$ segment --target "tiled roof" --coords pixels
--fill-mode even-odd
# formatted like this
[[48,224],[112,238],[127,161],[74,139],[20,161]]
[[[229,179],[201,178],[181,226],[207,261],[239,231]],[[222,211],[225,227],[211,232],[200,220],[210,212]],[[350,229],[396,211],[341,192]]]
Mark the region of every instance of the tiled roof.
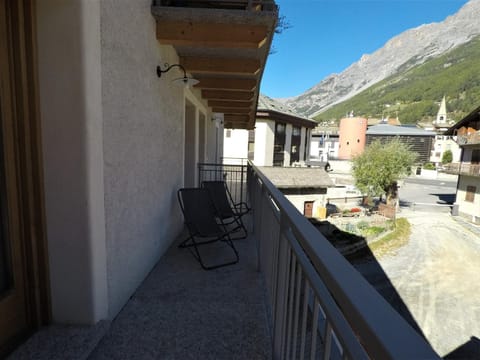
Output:
[[259,167],[260,171],[278,188],[320,188],[333,187],[334,185],[327,172],[322,168],[292,167]]
[[311,122],[317,126],[317,122],[313,120],[298,114],[292,109],[286,105],[267,96],[260,93],[258,101],[257,111],[274,111],[280,113],[300,119]]
[[396,126],[385,124],[381,124],[369,127],[366,133],[368,135],[393,135],[393,136],[397,135],[402,136],[435,136],[436,134],[435,132],[423,130],[415,127],[401,126]]

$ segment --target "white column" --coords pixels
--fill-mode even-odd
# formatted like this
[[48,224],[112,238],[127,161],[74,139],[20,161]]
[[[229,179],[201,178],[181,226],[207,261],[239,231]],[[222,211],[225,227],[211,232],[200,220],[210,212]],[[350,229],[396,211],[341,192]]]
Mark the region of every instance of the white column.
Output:
[[291,124],[286,124],[285,139],[284,159],[284,166],[290,166],[290,158],[291,146],[291,142],[292,132],[293,128]]

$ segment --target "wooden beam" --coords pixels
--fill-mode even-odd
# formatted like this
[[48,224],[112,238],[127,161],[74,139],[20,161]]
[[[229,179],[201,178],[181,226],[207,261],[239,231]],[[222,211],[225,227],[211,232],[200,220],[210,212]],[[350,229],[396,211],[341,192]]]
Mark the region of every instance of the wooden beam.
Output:
[[207,89],[237,90],[254,91],[257,85],[257,81],[254,79],[225,78],[224,78],[198,78],[199,83],[193,87]]
[[180,64],[186,68],[187,72],[194,73],[207,73],[230,74],[242,74],[255,75],[260,70],[261,66],[260,61],[256,59],[232,58],[221,58],[199,57],[180,57]]
[[238,48],[248,48],[257,49],[261,47],[265,44],[268,34],[268,30],[266,26],[256,25],[207,23],[198,23],[190,21],[157,21],[156,28],[156,36],[160,43],[165,44],[170,44],[176,46],[184,45],[188,46],[201,47]]
[[227,100],[231,100],[246,101],[252,99],[254,94],[253,92],[235,91],[208,90],[202,90],[202,96],[204,99]]
[[225,114],[224,117],[224,122],[229,122],[233,123],[240,122],[248,122],[250,119],[250,115],[245,115]]
[[250,114],[251,110],[250,108],[227,108],[217,107],[213,107],[212,110],[214,112],[222,113],[227,114]]
[[245,108],[249,108],[253,105],[251,101],[232,101],[212,100],[208,100],[208,106],[211,107],[226,107]]

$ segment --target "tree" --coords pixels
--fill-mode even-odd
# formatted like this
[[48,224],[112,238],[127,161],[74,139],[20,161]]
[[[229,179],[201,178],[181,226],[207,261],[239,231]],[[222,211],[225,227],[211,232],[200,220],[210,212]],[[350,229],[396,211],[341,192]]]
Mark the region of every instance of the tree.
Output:
[[453,155],[451,150],[447,150],[443,153],[442,157],[442,161],[441,159],[442,164],[447,164],[452,162],[453,160]]
[[353,158],[352,170],[357,188],[370,196],[381,196],[386,193],[387,200],[387,204],[394,205],[397,197],[397,181],[408,175],[417,158],[417,154],[410,150],[409,146],[401,142],[398,137],[386,143],[376,140],[366,147],[363,153]]

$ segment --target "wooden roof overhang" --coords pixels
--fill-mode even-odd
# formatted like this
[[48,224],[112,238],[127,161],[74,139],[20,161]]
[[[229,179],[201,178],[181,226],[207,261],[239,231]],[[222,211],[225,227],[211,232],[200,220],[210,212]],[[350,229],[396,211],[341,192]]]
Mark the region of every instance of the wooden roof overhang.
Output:
[[480,130],[480,107],[478,107],[475,109],[461,120],[448,129],[443,133],[446,135],[456,135],[456,134],[458,130],[459,129],[463,127],[469,127],[473,128],[477,130]]
[[273,0],[182,0],[161,0],[152,5],[152,13],[156,20],[156,37],[161,44],[171,45],[176,49],[180,63],[190,75],[200,82],[193,87],[200,89],[202,98],[206,100],[212,112],[224,113],[224,127],[231,128],[253,129],[259,92],[259,86],[269,52],[278,16],[277,8]]

